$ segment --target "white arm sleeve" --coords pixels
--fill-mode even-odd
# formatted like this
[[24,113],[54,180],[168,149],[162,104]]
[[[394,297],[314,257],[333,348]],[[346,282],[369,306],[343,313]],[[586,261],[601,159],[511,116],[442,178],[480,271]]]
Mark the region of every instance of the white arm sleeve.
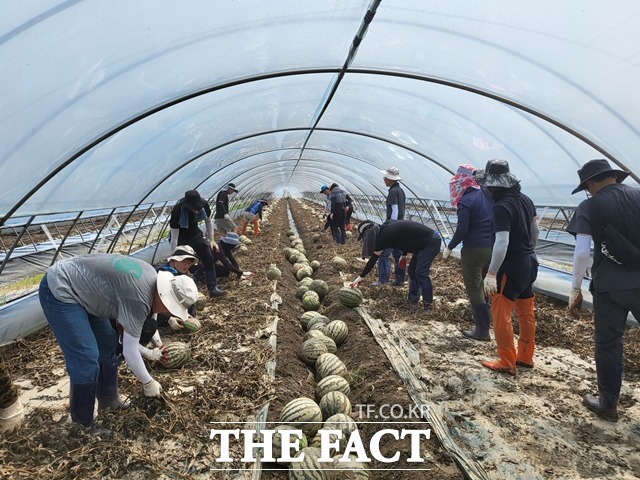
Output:
[[506,255],[509,242],[509,231],[502,231],[500,232],[496,232],[495,236],[495,240],[492,251],[492,255],[489,267],[488,272],[494,274],[496,273],[503,262]]
[[578,234],[576,238],[576,243],[573,258],[573,266],[572,289],[576,290],[581,289],[582,281],[586,272],[590,258],[591,242],[591,235]]
[[123,352],[127,365],[141,383],[145,384],[151,381],[152,377],[148,372],[144,363],[138,346],[140,346],[138,339],[129,334],[125,331],[123,334]]
[[532,237],[534,249],[536,248],[539,238],[540,231],[539,229],[538,218],[534,217],[532,221]]
[[170,238],[171,236],[170,245],[170,254],[173,254],[178,245],[179,229],[177,228],[171,228],[170,231]]
[[208,216],[204,221],[205,221],[206,231],[206,236],[207,240],[212,241],[214,237],[213,234],[213,225],[211,220]]
[[397,204],[393,204],[392,206],[391,204],[391,219],[393,220],[397,220],[398,218],[398,206]]
[[152,337],[151,341],[155,347],[160,347],[163,343],[162,341],[159,333],[158,330],[156,330]]

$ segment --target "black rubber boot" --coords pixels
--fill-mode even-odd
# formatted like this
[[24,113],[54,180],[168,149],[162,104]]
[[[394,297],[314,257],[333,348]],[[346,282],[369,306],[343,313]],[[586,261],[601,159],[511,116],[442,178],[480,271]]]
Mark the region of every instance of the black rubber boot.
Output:
[[98,410],[109,408],[116,409],[127,409],[129,404],[122,402],[119,397],[118,388],[118,369],[119,359],[115,358],[101,362],[96,392],[96,396],[98,401]]
[[463,335],[468,338],[481,341],[490,341],[489,327],[491,322],[490,311],[490,306],[487,302],[481,304],[472,304],[472,308],[475,326],[476,327],[472,330],[461,331]]
[[583,404],[591,411],[604,420],[611,422],[617,422],[618,418],[617,407],[617,403],[618,399],[616,398],[601,394],[599,399],[591,394],[586,394],[583,399]]
[[212,270],[204,272],[207,288],[209,292],[209,296],[212,298],[217,298],[226,295],[226,291],[218,289],[217,286],[217,279],[215,270]]

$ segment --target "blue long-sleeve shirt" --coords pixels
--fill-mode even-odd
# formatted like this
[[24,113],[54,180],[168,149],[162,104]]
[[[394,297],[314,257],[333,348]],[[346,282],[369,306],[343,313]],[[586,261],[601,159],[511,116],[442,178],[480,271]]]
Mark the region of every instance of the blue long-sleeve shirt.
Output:
[[462,243],[465,248],[490,248],[493,244],[493,236],[491,224],[492,215],[493,201],[488,191],[481,189],[468,188],[457,205],[457,227],[452,239],[449,243],[448,248],[453,250],[458,244]]

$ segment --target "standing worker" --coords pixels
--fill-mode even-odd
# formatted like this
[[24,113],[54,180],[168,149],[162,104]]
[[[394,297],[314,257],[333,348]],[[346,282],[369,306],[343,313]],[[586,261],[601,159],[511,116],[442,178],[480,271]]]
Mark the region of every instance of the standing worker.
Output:
[[346,193],[337,183],[333,183],[329,188],[330,192],[328,197],[330,201],[331,208],[330,215],[332,235],[335,242],[342,245],[346,243],[346,218],[345,214],[346,198]]
[[[538,263],[534,250],[539,233],[535,208],[530,198],[521,192],[520,182],[509,170],[509,163],[503,160],[489,160],[484,171],[475,171],[478,184],[488,189],[494,201],[492,221],[495,240],[488,272],[484,280],[485,295],[491,299],[491,313],[499,359],[495,361],[483,361],[482,365],[494,371],[516,376],[516,365],[533,369],[533,359],[536,325],[534,313],[534,301],[533,284],[537,277]],[[514,345],[512,314],[514,308],[519,324],[519,334],[517,353]]]
[[[213,239],[213,226],[211,220],[211,210],[206,200],[204,200],[196,190],[189,190],[181,200],[173,207],[170,218],[171,239],[170,244],[173,253],[179,245],[187,245],[191,246],[204,266],[204,275],[210,298],[216,298],[225,295],[226,291],[218,289],[213,256],[211,252],[211,247],[217,251],[219,247]],[[198,225],[200,221],[204,221],[206,226],[206,239]]]
[[122,348],[127,365],[142,384],[144,395],[148,397],[160,397],[161,386],[147,371],[138,348],[138,343],[144,322],[150,312],[169,314],[184,320],[188,317],[188,308],[197,300],[197,286],[186,274],[177,276],[165,271],[157,272],[150,264],[128,256],[111,254],[92,254],[78,256],[57,262],[48,269],[39,286],[39,300],[48,322],[64,354],[66,368],[70,378],[70,407],[72,421],[89,428],[91,433],[108,433],[94,426],[94,408],[97,397],[99,408],[127,408],[118,397],[118,358],[114,355],[118,344],[118,332],[112,327],[110,319],[116,319],[122,330]]
[[[405,193],[399,183],[401,179],[399,171],[396,167],[390,167],[385,170],[381,171],[385,185],[389,188],[386,200],[386,221],[404,220],[406,199]],[[381,255],[378,264],[379,277],[378,281],[373,283],[372,286],[378,286],[387,284],[390,280],[391,270],[389,257],[393,254],[394,262],[394,273],[395,279],[393,283],[394,286],[401,286],[404,284],[406,271],[404,268],[400,268],[398,263],[401,253],[398,249],[386,249]]]
[[244,220],[241,232],[241,235],[244,235],[250,221],[253,225],[253,232],[254,238],[258,236],[260,231],[259,224],[259,219],[262,220],[262,210],[264,206],[268,205],[268,201],[265,199],[259,199],[251,205],[244,210],[243,214]]
[[462,242],[461,259],[462,272],[465,289],[471,303],[475,328],[471,330],[463,330],[462,334],[471,339],[485,341],[490,341],[489,331],[491,322],[490,306],[486,300],[483,288],[483,280],[488,270],[493,242],[491,224],[493,201],[488,191],[479,186],[474,176],[475,168],[467,163],[459,166],[456,173],[449,182],[451,202],[452,207],[457,207],[457,217],[456,230],[450,242],[443,252],[443,259],[447,259],[458,244]]
[[618,420],[617,405],[621,388],[623,369],[623,336],[628,315],[631,311],[636,318],[640,319],[640,210],[640,190],[620,183],[631,173],[611,168],[605,159],[587,161],[578,172],[580,183],[572,194],[585,190],[592,196],[579,204],[566,230],[576,236],[573,264],[572,288],[569,301],[570,311],[575,314],[582,306],[581,284],[589,262],[591,239],[594,243],[594,256],[592,268],[592,278],[589,288],[593,297],[595,332],[595,358],[599,399],[592,394],[586,394],[583,399],[584,405],[602,419],[613,422]]
[[225,188],[218,193],[216,200],[216,208],[214,216],[214,221],[216,229],[220,232],[225,235],[229,232],[236,230],[236,226],[229,214],[229,197],[238,192],[234,183],[229,183]]
[[0,434],[16,431],[20,428],[24,420],[24,408],[19,398],[17,389],[12,381],[8,370],[3,360],[0,358]]
[[422,294],[424,311],[429,311],[433,300],[433,288],[430,276],[430,270],[433,260],[440,251],[441,238],[438,232],[418,222],[400,220],[393,222],[386,222],[381,225],[366,219],[358,225],[359,239],[363,241],[362,257],[370,257],[361,274],[350,284],[354,289],[362,283],[365,276],[371,271],[385,248],[394,248],[400,250],[401,256],[399,261],[401,268],[406,269],[408,252],[413,254],[408,268],[410,278],[408,296],[409,303],[417,305]]

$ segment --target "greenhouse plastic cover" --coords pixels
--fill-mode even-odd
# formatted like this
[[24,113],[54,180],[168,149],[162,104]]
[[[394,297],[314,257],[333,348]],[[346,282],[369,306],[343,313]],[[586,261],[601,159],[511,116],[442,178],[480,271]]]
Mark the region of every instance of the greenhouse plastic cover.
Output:
[[582,0],[515,2],[511,0],[463,1],[358,0],[108,1],[93,0],[4,2],[0,19],[0,225],[12,217],[114,208],[143,203],[175,201],[193,187],[209,198],[230,180],[245,194],[268,191],[298,195],[334,180],[355,194],[382,194],[381,169],[398,166],[406,186],[419,197],[447,201],[449,179],[459,164],[468,162],[482,169],[488,159],[504,157],[537,205],[576,206],[585,195],[569,195],[578,182],[576,171],[589,158],[606,158],[615,166],[633,171],[626,183],[636,185],[640,168],[640,112],[637,89],[640,84],[640,1],[586,2]]

